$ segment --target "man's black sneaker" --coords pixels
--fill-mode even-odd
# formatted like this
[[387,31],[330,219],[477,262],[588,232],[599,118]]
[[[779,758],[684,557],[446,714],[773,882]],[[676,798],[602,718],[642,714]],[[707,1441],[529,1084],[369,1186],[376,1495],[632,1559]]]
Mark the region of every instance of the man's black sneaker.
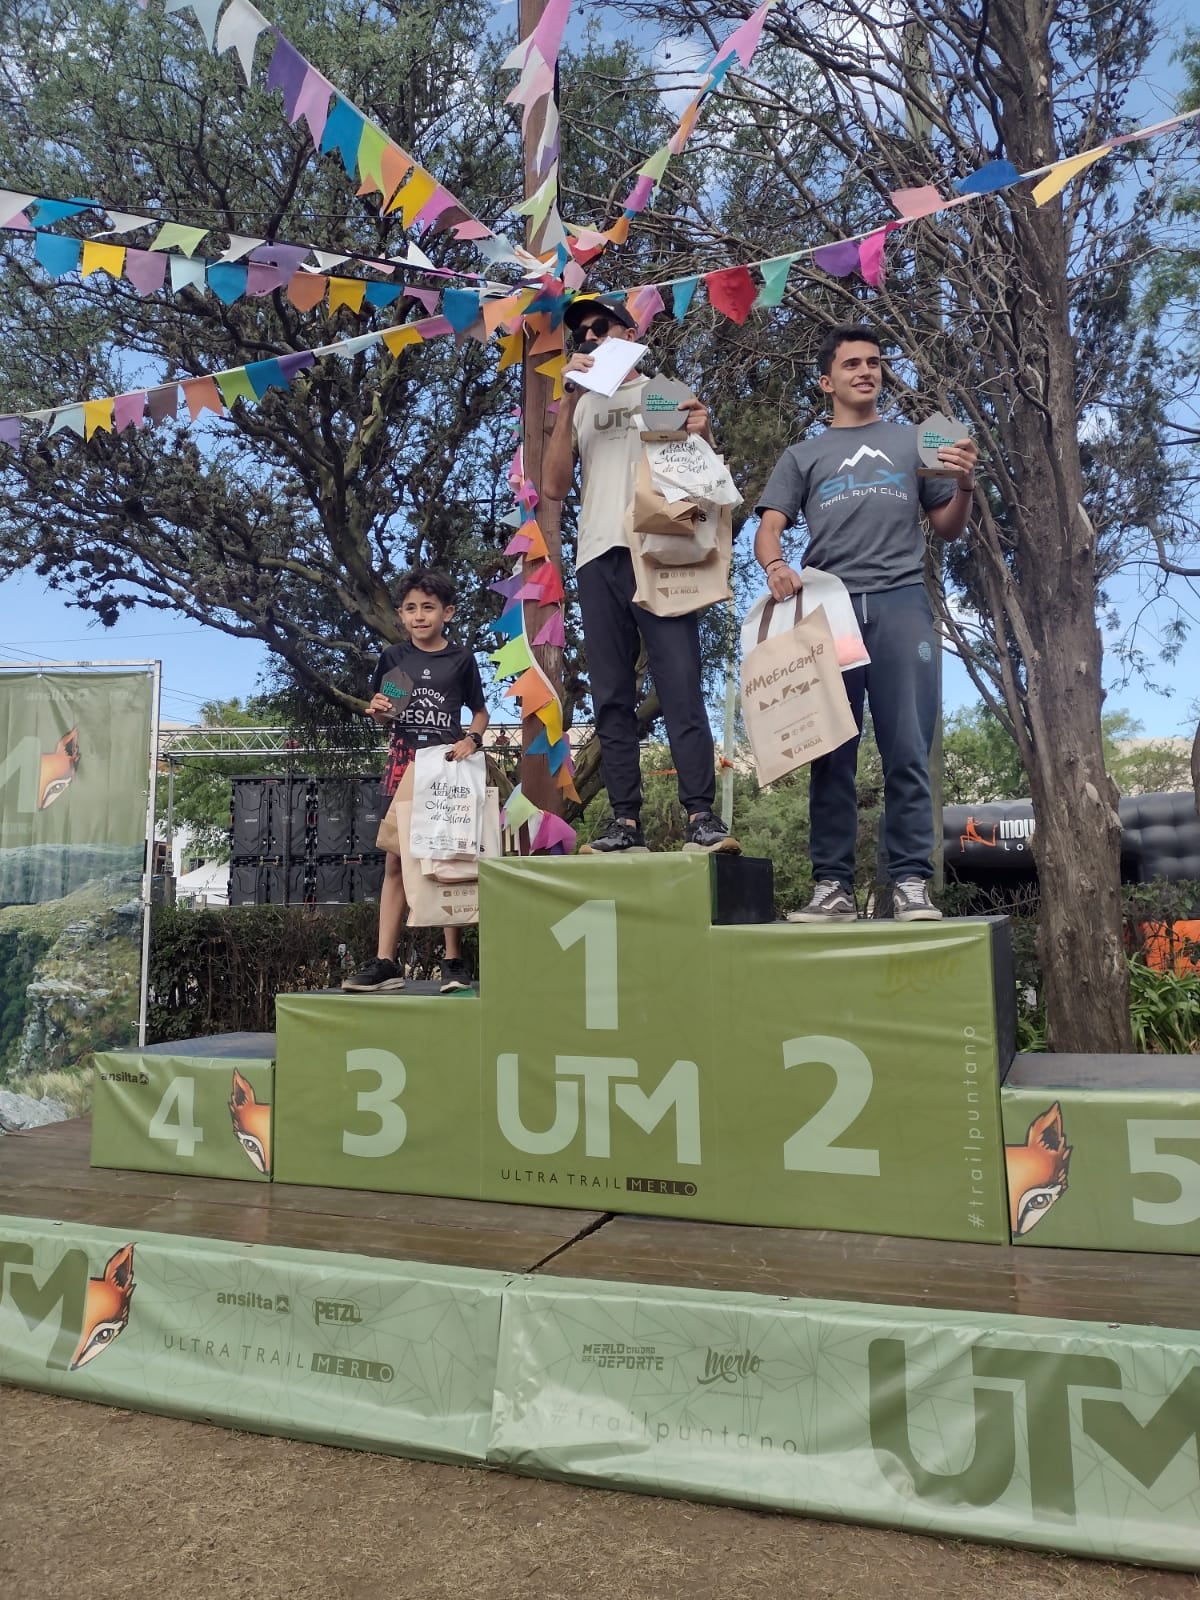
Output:
[[687,822],[686,841],[683,847],[685,851],[740,853],[740,844],[728,831],[723,821],[711,812],[701,812]]
[[471,989],[473,985],[466,964],[463,960],[447,958],[441,964],[441,972],[440,993],[447,994]]
[[645,853],[647,849],[644,833],[638,825],[630,825],[613,818],[602,832],[580,847],[579,854],[636,852]]
[[927,881],[913,877],[895,882],[892,886],[895,919],[901,921],[933,921],[942,919],[943,913],[931,902]]
[[836,880],[818,880],[814,885],[810,902],[800,910],[787,913],[786,920],[793,923],[815,924],[852,921],[857,919],[857,907],[853,896]]
[[358,972],[343,981],[341,988],[348,992],[395,992],[404,989],[405,981],[398,965],[390,960],[376,958]]

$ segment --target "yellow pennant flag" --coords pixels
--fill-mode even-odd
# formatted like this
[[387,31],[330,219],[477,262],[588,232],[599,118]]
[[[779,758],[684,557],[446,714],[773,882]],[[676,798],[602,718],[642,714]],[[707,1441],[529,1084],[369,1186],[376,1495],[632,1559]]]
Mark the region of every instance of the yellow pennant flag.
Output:
[[522,358],[523,342],[523,335],[520,330],[500,338],[501,358],[497,372],[502,372],[519,363]]
[[406,346],[422,343],[422,336],[413,324],[405,324],[382,331],[382,338],[384,343],[391,354],[397,357]]
[[538,364],[535,370],[551,379],[554,384],[553,399],[560,400],[563,396],[563,370],[565,366],[566,359],[565,355],[556,355],[549,360]]
[[437,186],[437,180],[424,169],[416,167],[385,209],[388,214],[400,210],[404,227],[409,227],[416,216],[432,196]]
[[1033,189],[1032,194],[1036,205],[1041,206],[1060,193],[1073,178],[1110,153],[1110,146],[1103,146],[1059,162]]
[[562,709],[559,700],[555,699],[537,709],[535,714],[547,729],[547,737],[551,745],[557,744],[563,737]]
[[81,274],[85,276],[94,271],[102,271],[117,279],[121,279],[126,255],[126,247],[88,240],[84,240],[82,249]]
[[332,276],[329,280],[329,311],[331,315],[341,306],[346,305],[356,314],[360,311],[364,301],[366,282],[362,279],[346,279]]
[[112,432],[114,399],[110,398],[84,402],[83,407],[85,434],[85,439],[90,440],[96,431]]

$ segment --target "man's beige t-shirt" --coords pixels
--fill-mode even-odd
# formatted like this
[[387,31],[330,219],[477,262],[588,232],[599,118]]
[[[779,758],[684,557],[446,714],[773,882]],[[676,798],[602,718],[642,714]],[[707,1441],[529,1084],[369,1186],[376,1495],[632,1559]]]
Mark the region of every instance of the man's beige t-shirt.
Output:
[[634,423],[648,378],[636,373],[609,398],[585,390],[576,406],[573,421],[573,435],[581,470],[581,504],[577,537],[576,569],[614,547],[628,547],[627,527],[634,491],[635,475],[641,452],[640,430]]

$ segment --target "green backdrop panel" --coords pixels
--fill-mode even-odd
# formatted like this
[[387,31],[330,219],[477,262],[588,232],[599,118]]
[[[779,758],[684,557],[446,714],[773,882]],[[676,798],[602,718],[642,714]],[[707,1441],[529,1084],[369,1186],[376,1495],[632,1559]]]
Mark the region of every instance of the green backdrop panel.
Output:
[[272,1153],[273,1064],[270,1060],[197,1057],[122,1051],[95,1055],[91,1152],[92,1166],[237,1179],[269,1181]]
[[627,858],[512,858],[488,864],[481,875],[481,992],[484,1004],[482,1074],[485,1135],[481,1181],[486,1197],[695,1217],[724,1218],[715,1087],[709,954],[712,936],[712,866],[703,853],[675,853]]
[[1005,1088],[1002,1094],[1006,1162],[1009,1176],[1011,1221],[1015,1243],[1093,1249],[1200,1254],[1200,1069],[1195,1089],[1039,1087]]
[[0,1218],[0,1381],[131,1408],[207,1420],[267,1433],[446,1460],[481,1460],[488,1437],[503,1279],[493,1274],[307,1251],[239,1246],[217,1241]]
[[1117,1332],[1095,1325],[673,1290],[520,1279],[506,1291],[489,1460],[545,1475],[864,1522],[1191,1568],[1200,1565],[1200,1487],[1194,1442],[1200,1421],[1200,1335],[1125,1327]]
[[473,997],[302,994],[277,997],[276,1181],[382,1191],[474,1198],[480,1193],[480,1001]]
[[992,941],[1004,931],[995,921],[960,919],[934,924],[867,923],[827,928],[784,925],[712,930],[717,1105],[723,1166],[723,1220],[999,1243],[1007,1238],[1000,1123]]

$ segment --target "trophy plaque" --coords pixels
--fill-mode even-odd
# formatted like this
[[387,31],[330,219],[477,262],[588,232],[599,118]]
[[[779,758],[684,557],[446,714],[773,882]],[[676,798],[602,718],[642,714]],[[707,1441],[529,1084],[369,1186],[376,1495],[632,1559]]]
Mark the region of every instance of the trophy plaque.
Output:
[[938,451],[942,448],[956,444],[969,437],[969,428],[937,411],[924,422],[918,425],[918,449],[921,463],[917,470],[919,477],[954,477],[954,472],[938,461]]

